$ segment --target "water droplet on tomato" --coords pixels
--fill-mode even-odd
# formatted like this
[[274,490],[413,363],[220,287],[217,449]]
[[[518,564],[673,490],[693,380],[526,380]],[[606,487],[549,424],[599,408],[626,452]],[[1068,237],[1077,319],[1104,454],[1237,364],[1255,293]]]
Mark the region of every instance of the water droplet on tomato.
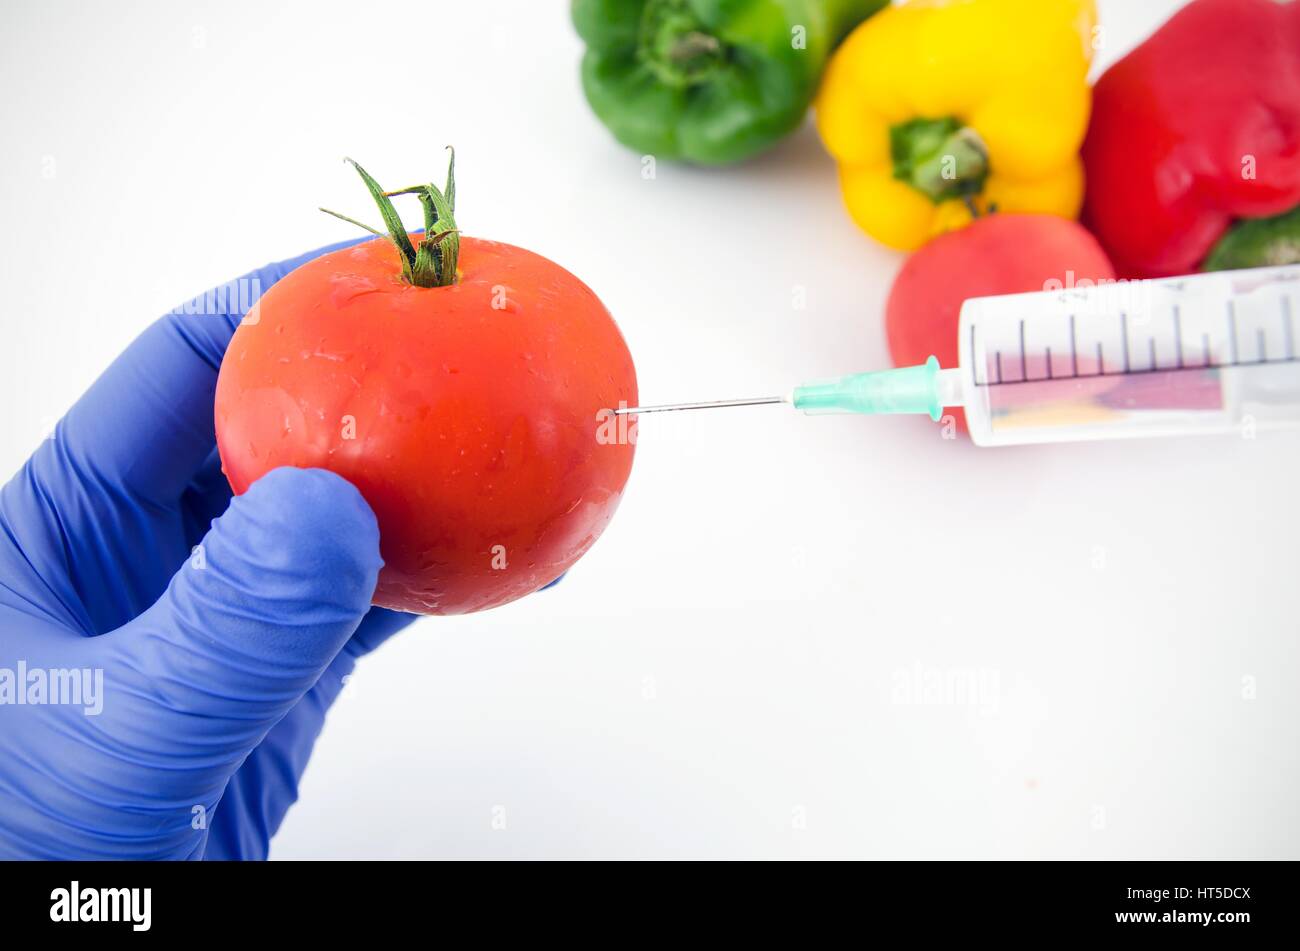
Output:
[[381,288],[368,278],[352,275],[338,275],[331,279],[332,286],[331,301],[337,309],[344,307],[358,297],[374,293],[380,292]]

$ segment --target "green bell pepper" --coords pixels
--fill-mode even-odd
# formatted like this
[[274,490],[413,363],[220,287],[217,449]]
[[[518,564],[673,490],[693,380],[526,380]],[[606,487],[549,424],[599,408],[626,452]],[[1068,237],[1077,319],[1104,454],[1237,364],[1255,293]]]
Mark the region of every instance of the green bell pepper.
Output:
[[804,118],[830,54],[841,39],[859,23],[888,4],[888,0],[572,0],[572,19],[587,48],[582,65],[583,88],[594,112],[621,143],[646,155],[716,166],[739,161],[762,152],[797,127]]

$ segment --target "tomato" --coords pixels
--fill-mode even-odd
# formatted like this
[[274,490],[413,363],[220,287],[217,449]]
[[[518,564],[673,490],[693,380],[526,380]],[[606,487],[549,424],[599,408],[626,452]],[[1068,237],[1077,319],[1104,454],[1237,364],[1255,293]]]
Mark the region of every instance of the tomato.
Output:
[[455,614],[487,609],[524,596],[556,579],[586,552],[610,522],[631,470],[635,440],[600,438],[602,408],[637,404],[634,364],[619,330],[597,296],[572,274],[536,253],[492,241],[461,237],[453,284],[418,287],[403,279],[402,258],[395,244],[380,239],[330,253],[303,265],[270,288],[233,336],[219,374],[215,406],[218,446],[224,470],[236,494],[276,466],[319,467],[342,475],[359,489],[377,515],[384,563],[374,596],[375,605],[416,613]]
[[[961,308],[966,299],[1043,290],[1049,287],[1073,286],[1082,281],[1114,280],[1115,270],[1096,239],[1078,223],[1054,216],[993,213],[978,219],[968,227],[936,237],[909,258],[897,275],[886,305],[886,327],[891,358],[896,367],[922,364],[933,354],[944,368],[958,367],[958,327]],[[964,431],[964,411],[950,410]]]

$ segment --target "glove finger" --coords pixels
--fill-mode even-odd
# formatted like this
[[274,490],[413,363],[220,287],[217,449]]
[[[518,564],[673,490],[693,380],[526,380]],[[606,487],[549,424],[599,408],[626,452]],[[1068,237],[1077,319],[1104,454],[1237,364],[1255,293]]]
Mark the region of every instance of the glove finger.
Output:
[[381,562],[374,516],[356,489],[332,472],[284,468],[270,472],[234,501],[156,604],[129,625],[109,636],[119,657],[115,666],[127,680],[114,703],[114,730],[132,754],[131,759],[160,767],[149,788],[169,800],[187,796],[211,809],[231,775],[270,730],[313,686],[367,616]]
[[233,860],[266,859],[269,845],[290,807],[297,801],[299,784],[327,714],[353,674],[357,658],[412,622],[416,616],[373,607],[352,638],[309,692],[273,728],[237,769],[226,787],[211,827],[203,858],[211,860]]
[[[223,514],[231,502],[232,492],[220,467],[220,461],[215,448],[182,496],[181,506],[186,526],[186,551],[200,543],[212,521]],[[353,658],[359,658],[372,651],[394,634],[408,626],[418,616],[375,607],[370,610],[347,645],[347,651]]]
[[[182,496],[182,512],[185,518],[187,550],[200,543],[212,521],[223,514],[231,502],[232,492],[224,475],[220,470],[220,461],[215,448]],[[347,652],[356,659],[372,651],[390,637],[410,624],[418,616],[374,607],[368,613],[347,645]]]

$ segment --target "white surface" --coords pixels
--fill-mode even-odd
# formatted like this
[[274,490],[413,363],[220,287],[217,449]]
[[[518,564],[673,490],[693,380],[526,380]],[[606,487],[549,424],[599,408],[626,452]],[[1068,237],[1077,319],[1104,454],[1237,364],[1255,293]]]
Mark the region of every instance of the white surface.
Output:
[[[775,409],[746,409],[645,420],[630,489],[610,531],[558,589],[481,616],[422,621],[365,662],[330,719],[273,855],[280,857],[433,856],[1298,857],[1296,794],[1300,741],[1297,435],[982,451],[942,439],[919,419],[804,418]],[[94,4],[26,0],[0,12],[0,200],[7,300],[0,364],[1,463],[12,472],[55,418],[148,320],[196,292],[259,264],[353,233],[314,210],[318,204],[367,215],[367,200],[340,156],[353,155],[393,185],[441,174],[444,143],[458,146],[460,221],[468,232],[527,246],[569,267],[600,294],[624,328],[648,403],[770,393],[794,382],[887,364],[880,309],[899,259],[858,233],[842,211],[832,165],[809,130],[748,167],[713,173],[659,164],[655,181],[590,117],[575,76],[580,49],[561,2],[253,2]],[[1138,41],[1176,2],[1103,2],[1108,60]],[[982,689],[937,703],[902,703],[910,686],[966,674]],[[1256,677],[1257,699],[1243,700],[1244,677]]]

